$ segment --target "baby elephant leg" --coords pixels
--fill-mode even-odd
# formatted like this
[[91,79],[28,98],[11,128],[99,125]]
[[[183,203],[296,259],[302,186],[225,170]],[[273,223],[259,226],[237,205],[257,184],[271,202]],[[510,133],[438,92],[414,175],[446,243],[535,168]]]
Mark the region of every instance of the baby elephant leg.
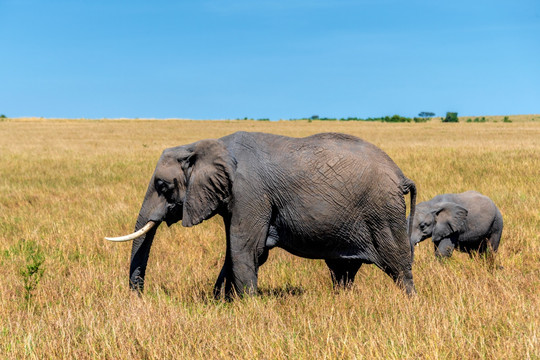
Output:
[[486,242],[484,251],[488,262],[489,266],[494,269],[497,268],[502,268],[501,266],[497,267],[496,268],[495,261],[495,253],[497,252],[499,245],[502,232],[502,227],[501,229],[495,232],[490,235]]
[[434,243],[435,253],[436,256],[440,258],[450,258],[455,248],[455,243],[449,238],[445,238],[438,242],[439,243]]

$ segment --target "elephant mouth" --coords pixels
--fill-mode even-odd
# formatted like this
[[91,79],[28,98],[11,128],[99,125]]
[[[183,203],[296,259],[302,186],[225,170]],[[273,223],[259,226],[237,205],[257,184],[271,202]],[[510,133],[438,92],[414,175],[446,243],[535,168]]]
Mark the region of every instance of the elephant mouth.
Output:
[[412,242],[414,246],[417,246],[422,242],[428,239],[431,236],[427,236],[421,235],[423,236],[413,236],[413,238]]
[[167,226],[170,226],[176,223],[181,220],[182,220],[183,209],[183,205],[175,203],[173,204],[168,205],[168,209],[167,214],[164,220],[166,222]]

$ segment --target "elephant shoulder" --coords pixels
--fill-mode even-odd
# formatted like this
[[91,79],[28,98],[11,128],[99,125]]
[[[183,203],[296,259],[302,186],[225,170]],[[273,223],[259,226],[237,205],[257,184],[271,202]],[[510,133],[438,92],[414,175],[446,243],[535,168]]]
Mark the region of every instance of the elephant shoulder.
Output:
[[496,209],[494,202],[488,197],[476,191],[471,190],[460,194],[457,194],[459,202],[465,207],[473,208],[477,208],[484,212],[490,210],[494,212]]
[[439,194],[434,197],[426,202],[432,205],[443,202],[451,202],[456,203],[456,200],[454,194]]

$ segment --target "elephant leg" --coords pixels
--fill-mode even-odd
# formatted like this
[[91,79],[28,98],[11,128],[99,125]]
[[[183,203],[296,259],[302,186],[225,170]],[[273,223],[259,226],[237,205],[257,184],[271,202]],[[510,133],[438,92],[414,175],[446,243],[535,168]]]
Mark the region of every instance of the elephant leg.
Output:
[[496,232],[492,233],[488,241],[488,242],[490,249],[490,258],[491,264],[493,268],[502,269],[504,267],[500,265],[496,266],[495,263],[495,254],[497,253],[500,242],[500,241],[502,234],[502,222],[501,220],[501,225],[499,229],[498,228]]
[[231,299],[235,293],[241,296],[245,294],[252,295],[256,293],[257,287],[257,282],[258,264],[255,263],[253,256],[250,252],[238,252],[232,251],[233,255],[227,257],[214,286],[213,293],[215,299],[220,299],[223,295],[222,291],[224,286],[225,298],[227,299]]
[[[414,249],[411,245],[405,224],[398,219],[393,219],[390,228],[382,232],[382,236],[386,236],[387,241],[379,241],[379,244],[383,244],[386,246],[379,248],[379,261],[376,263],[386,274],[390,276],[397,286],[404,291],[408,296],[412,296],[416,295],[416,289],[414,285],[412,270],[412,265],[414,257]],[[380,267],[378,264],[384,265]]]
[[[399,262],[389,262],[387,258],[383,259],[382,266],[376,263],[385,273],[391,277],[398,287],[405,291],[408,296],[416,295],[416,291],[413,279],[412,268],[412,262],[403,261],[404,257],[403,257],[398,260],[396,259]],[[410,256],[410,254],[406,256]]]
[[223,295],[222,291],[225,286],[225,291],[224,293],[226,298],[230,298],[232,294],[232,284],[230,280],[230,276],[228,275],[230,271],[230,262],[226,259],[214,286],[213,295],[216,300],[220,299]]
[[224,217],[227,240],[227,250],[230,261],[230,265],[228,274],[233,287],[233,291],[239,296],[256,294],[258,282],[258,268],[268,257],[266,242],[269,233],[270,221],[272,214],[272,206],[264,194],[255,192],[245,192],[236,194],[233,206],[229,209],[230,213]]
[[379,245],[377,250],[378,255],[374,262],[377,266],[393,279],[397,286],[403,290],[407,295],[412,296],[416,294],[416,290],[414,284],[412,270],[413,252],[406,229],[405,222],[398,219],[390,219],[390,227],[378,231],[373,233],[376,243]]
[[330,270],[333,284],[334,288],[342,287],[347,288],[351,287],[354,281],[356,274],[362,264],[361,260],[342,259],[326,259],[325,261]]
[[[231,298],[232,292],[232,283],[228,274],[230,271],[229,266],[230,268],[230,262],[226,261],[223,266],[218,277],[214,286],[213,295],[216,300],[222,297],[223,286],[225,286],[225,298]],[[262,253],[258,258],[258,266],[260,266],[266,262],[268,258],[269,253],[269,249],[265,248]]]
[[502,227],[494,232],[486,239],[482,240],[482,246],[479,250],[479,253],[484,255],[488,264],[490,268],[495,269],[495,254],[497,251],[499,246],[500,240],[502,233]]
[[455,244],[453,240],[449,238],[445,238],[440,241],[434,244],[435,253],[436,257],[441,258],[450,258],[455,248]]
[[495,253],[497,252],[502,234],[502,225],[500,229],[498,229],[491,234],[488,240],[488,242],[490,249],[491,250]]
[[416,290],[414,284],[412,272],[412,268],[395,269],[386,267],[384,270],[394,281],[398,287],[405,291],[407,295],[411,296],[416,295]]
[[239,251],[232,250],[231,263],[232,284],[237,295],[242,296],[246,294],[249,295],[255,295],[257,291],[258,271],[258,264],[256,263],[256,259],[252,251],[247,250]]
[[230,251],[230,279],[237,295],[242,296],[245,294],[249,295],[253,295],[257,293],[258,271],[259,266],[268,258],[268,250],[261,246],[265,241],[267,232],[267,228],[262,227],[257,231],[253,231],[256,226],[248,226],[249,220],[245,220],[236,226],[234,220],[231,227],[229,243]]
[[227,242],[226,255],[224,264],[216,281],[213,292],[215,298],[219,299],[222,294],[223,287],[225,287],[225,295],[226,299],[231,299],[234,295],[255,294],[257,289],[257,279],[259,260],[266,261],[268,254],[267,249],[263,249],[257,257],[257,245],[259,241],[266,233],[266,229],[262,229],[257,233],[249,235],[244,235],[242,224],[249,221],[240,221],[241,217],[236,219],[228,215],[223,215]]
[[219,274],[214,286],[213,291],[213,295],[216,300],[221,298],[222,294],[223,286],[225,282],[226,274],[226,265],[224,264]]

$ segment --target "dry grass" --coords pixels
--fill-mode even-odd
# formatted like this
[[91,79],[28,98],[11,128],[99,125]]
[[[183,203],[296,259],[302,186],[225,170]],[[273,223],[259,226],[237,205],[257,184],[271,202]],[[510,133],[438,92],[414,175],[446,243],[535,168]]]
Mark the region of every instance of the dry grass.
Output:
[[[388,359],[536,359],[540,357],[540,193],[540,124],[532,122],[469,124],[387,124],[377,123],[221,121],[217,122],[8,119],[0,125],[0,357],[11,359],[73,358],[126,359],[202,358],[321,359],[367,358]],[[132,296],[127,289],[130,245],[104,242],[103,235],[116,235],[131,231],[157,158],[165,147],[226,135],[237,130],[264,131],[300,137],[323,131],[339,131],[359,136],[383,148],[419,187],[419,202],[441,193],[475,189],[489,195],[499,206],[506,222],[497,262],[505,269],[493,271],[480,259],[470,259],[462,253],[443,263],[435,260],[428,242],[418,247],[413,271],[419,296],[412,300],[405,297],[387,276],[373,266],[362,266],[352,291],[332,292],[329,274],[323,262],[298,258],[276,248],[260,272],[261,295],[228,303],[210,300],[211,289],[223,261],[225,241],[219,217],[187,230],[178,225],[160,228],[150,257],[146,293],[142,299]],[[44,274],[34,290],[26,292],[20,270],[37,260],[30,256],[42,253]]]
[[529,115],[496,115],[482,116],[484,115],[476,116],[459,116],[459,121],[464,122],[470,119],[474,121],[475,117],[480,119],[485,118],[486,122],[503,122],[506,116],[511,122],[540,122],[540,114],[531,114]]

